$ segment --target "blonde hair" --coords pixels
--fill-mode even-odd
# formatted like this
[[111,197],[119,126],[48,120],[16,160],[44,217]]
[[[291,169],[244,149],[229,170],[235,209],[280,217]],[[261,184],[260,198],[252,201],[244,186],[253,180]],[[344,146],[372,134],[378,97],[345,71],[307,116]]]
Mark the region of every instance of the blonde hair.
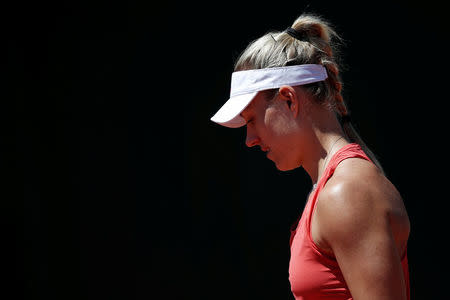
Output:
[[300,35],[301,39],[294,38],[285,31],[281,32],[270,32],[249,44],[236,62],[235,71],[254,69],[258,69],[305,64],[322,64],[326,69],[329,77],[324,81],[301,86],[317,102],[334,111],[341,122],[341,127],[351,142],[359,143],[363,150],[383,173],[381,165],[372,152],[363,141],[354,128],[350,121],[346,120],[349,115],[349,111],[341,93],[343,85],[339,72],[339,47],[343,41],[334,30],[330,24],[321,17],[311,14],[303,14],[295,20],[291,27]]

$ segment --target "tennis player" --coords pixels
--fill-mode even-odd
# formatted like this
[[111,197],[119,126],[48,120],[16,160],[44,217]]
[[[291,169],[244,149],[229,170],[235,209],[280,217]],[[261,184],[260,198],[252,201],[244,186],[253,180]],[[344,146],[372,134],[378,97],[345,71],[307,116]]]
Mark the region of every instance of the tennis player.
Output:
[[409,279],[407,255],[407,243],[410,231],[409,219],[402,199],[396,188],[385,176],[380,164],[355,131],[352,125],[348,109],[341,94],[342,87],[337,56],[337,47],[341,40],[329,23],[320,17],[304,13],[287,29],[281,32],[270,32],[251,43],[236,62],[235,71],[232,75],[230,98],[211,119],[218,124],[233,128],[245,126],[247,131],[246,142],[247,147],[259,146],[275,164],[280,171],[303,167],[312,179],[313,186],[302,215],[292,228],[290,246],[289,278],[293,295],[297,300],[304,299],[409,300]]

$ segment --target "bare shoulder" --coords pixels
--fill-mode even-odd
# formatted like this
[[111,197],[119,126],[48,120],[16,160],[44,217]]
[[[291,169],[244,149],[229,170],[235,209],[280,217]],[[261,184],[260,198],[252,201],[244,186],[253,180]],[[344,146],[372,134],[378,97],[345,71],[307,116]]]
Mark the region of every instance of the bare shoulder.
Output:
[[376,205],[376,206],[393,204],[399,201],[402,202],[400,194],[394,186],[380,171],[374,164],[366,160],[358,158],[350,158],[341,162],[337,167],[333,175],[326,184],[321,194],[324,198],[337,199],[345,199],[346,201],[340,204],[347,205],[351,205],[355,204],[362,205]]
[[341,162],[319,195],[315,214],[317,229],[316,236],[320,244],[326,248],[330,248],[334,238],[344,242],[347,237],[349,243],[365,234],[365,230],[386,230],[392,234],[399,252],[403,253],[409,234],[409,220],[400,194],[395,187],[379,170],[376,166],[367,160],[356,158],[350,158]]

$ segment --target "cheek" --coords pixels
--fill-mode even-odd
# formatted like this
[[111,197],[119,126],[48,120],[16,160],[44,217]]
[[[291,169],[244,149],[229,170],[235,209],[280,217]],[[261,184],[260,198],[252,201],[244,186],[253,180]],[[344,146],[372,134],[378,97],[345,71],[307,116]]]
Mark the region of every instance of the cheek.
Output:
[[284,136],[289,134],[292,130],[292,124],[290,119],[288,115],[277,109],[272,107],[267,109],[264,120],[266,126],[271,132],[275,136]]

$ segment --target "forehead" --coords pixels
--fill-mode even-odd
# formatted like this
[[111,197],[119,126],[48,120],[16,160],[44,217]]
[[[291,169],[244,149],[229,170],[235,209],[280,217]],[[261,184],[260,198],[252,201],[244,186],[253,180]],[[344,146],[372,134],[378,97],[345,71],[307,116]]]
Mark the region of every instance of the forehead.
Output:
[[241,112],[241,116],[245,118],[246,119],[251,115],[256,113],[261,110],[265,108],[265,104],[267,104],[265,100],[265,96],[263,92],[259,92],[247,107]]

